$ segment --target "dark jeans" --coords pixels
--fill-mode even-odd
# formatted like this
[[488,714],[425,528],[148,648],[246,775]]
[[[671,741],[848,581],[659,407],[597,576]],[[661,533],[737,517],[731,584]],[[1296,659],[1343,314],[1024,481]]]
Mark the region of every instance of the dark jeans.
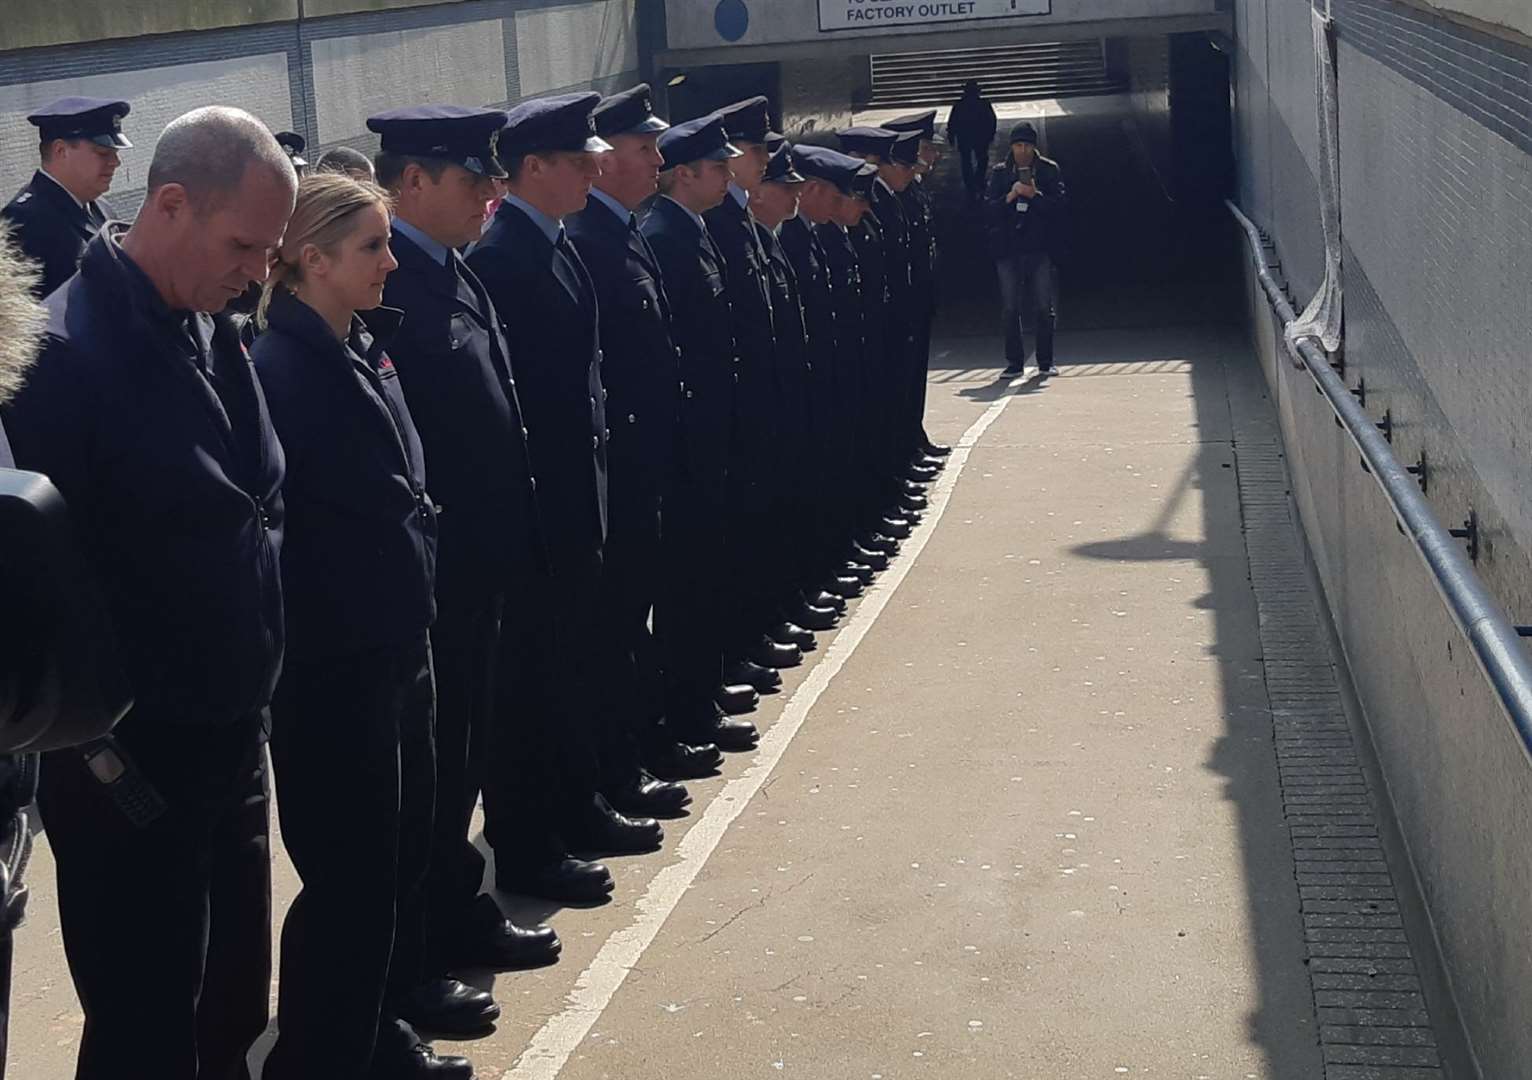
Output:
[[427,901],[427,972],[432,977],[444,975],[458,952],[469,916],[480,896],[486,859],[470,839],[470,827],[484,777],[490,730],[495,721],[495,683],[503,597],[487,588],[475,596],[438,595],[438,616],[430,634],[436,681],[436,794]]
[[983,193],[988,163],[988,146],[959,144],[959,154],[964,184],[970,194],[977,196]]
[[997,259],[996,263],[999,280],[1004,327],[1006,357],[1009,367],[1021,368],[1026,356],[1023,327],[1029,325],[1036,335],[1038,365],[1044,368],[1051,367],[1054,360],[1055,277],[1053,262],[1045,252],[1026,252]]
[[[408,1051],[417,1040],[407,1026],[392,1016],[387,1003],[424,982],[424,898],[435,802],[434,689],[429,648],[424,631],[414,643],[320,660],[287,662],[272,705],[272,753],[283,841],[303,884],[283,923],[278,1012],[279,1036],[263,1070],[263,1080],[320,1076],[337,1080],[362,1080],[373,1066]],[[336,992],[336,978],[344,978],[344,992]]]
[[184,724],[134,710],[116,728],[115,739],[165,801],[168,810],[145,828],[133,826],[94,778],[76,750],[55,751],[44,756],[39,802],[55,861],[59,909],[66,955],[86,1020],[75,1074],[79,1080],[153,1076],[157,1080],[243,1080],[249,1076],[245,1053],[266,1027],[271,966],[271,911],[267,772],[258,714],[225,724]]

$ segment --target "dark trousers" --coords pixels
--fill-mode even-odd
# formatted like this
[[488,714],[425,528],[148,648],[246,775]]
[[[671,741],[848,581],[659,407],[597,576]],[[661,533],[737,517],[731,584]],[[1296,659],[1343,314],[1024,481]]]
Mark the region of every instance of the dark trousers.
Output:
[[491,588],[473,596],[438,595],[438,615],[430,636],[436,680],[435,807],[427,889],[427,970],[430,977],[445,974],[458,950],[482,888],[486,859],[469,839],[472,817],[483,781],[490,730],[495,720],[495,684],[503,597]]
[[118,725],[115,739],[165,801],[167,811],[147,827],[135,827],[109,797],[75,750],[44,755],[39,802],[55,859],[59,909],[66,955],[86,1020],[75,1074],[79,1080],[151,1076],[158,1080],[234,1080],[249,1077],[245,1053],[266,1027],[271,966],[271,911],[267,772],[258,714],[227,724],[181,725],[135,710]]
[[649,640],[648,622],[658,589],[661,569],[660,496],[614,495],[609,504],[609,525],[602,572],[599,630],[601,655],[598,688],[600,782],[603,790],[623,785],[637,776],[640,748],[658,744],[664,705],[659,693],[657,658]]
[[485,837],[494,851],[497,866],[538,865],[567,853],[559,829],[571,816],[591,812],[599,774],[594,742],[596,629],[599,617],[601,558],[597,552],[565,553],[552,577],[530,581],[507,592],[502,618],[496,678],[496,717],[489,736],[488,770],[484,778]]
[[959,144],[959,154],[964,184],[970,195],[978,196],[983,192],[988,162],[988,145]]
[[1004,324],[1006,357],[1009,366],[1021,367],[1025,359],[1024,326],[1030,325],[1036,336],[1038,365],[1045,368],[1052,366],[1054,358],[1055,278],[1053,262],[1045,252],[1024,252],[1000,258],[996,262]]
[[921,450],[928,442],[924,427],[924,419],[927,395],[930,351],[935,312],[933,303],[929,305],[916,316],[912,362],[910,372],[909,412],[906,430],[905,444],[911,453]]
[[[287,661],[272,706],[272,753],[283,841],[303,884],[283,923],[278,1013],[279,1036],[263,1070],[263,1080],[320,1076],[342,1080],[366,1078],[375,1058],[381,1063],[415,1045],[414,1033],[391,1013],[387,1004],[424,982],[424,901],[435,801],[434,692],[429,645],[423,630],[416,642],[316,661]],[[344,992],[336,993],[335,978],[344,977]]]
[[682,480],[665,499],[662,532],[663,575],[655,609],[655,632],[659,639],[665,668],[665,711],[667,727],[681,740],[706,730],[716,716],[715,696],[722,680],[723,645],[720,631],[724,620],[723,585],[726,506],[722,482]]

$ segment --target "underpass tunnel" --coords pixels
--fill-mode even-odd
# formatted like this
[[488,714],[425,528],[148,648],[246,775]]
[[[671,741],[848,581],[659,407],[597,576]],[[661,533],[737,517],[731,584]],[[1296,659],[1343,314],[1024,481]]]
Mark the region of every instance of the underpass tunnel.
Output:
[[[1024,44],[819,61],[751,63],[661,72],[672,118],[692,117],[748,95],[763,94],[771,100],[774,118],[790,137],[808,130],[879,122],[918,110],[936,108],[940,125],[969,77],[978,81],[999,120],[989,162],[1002,160],[1011,126],[1024,118],[1038,127],[1041,153],[1059,162],[1069,195],[1070,212],[1058,252],[1060,331],[1240,321],[1244,316],[1239,260],[1245,257],[1222,201],[1231,191],[1233,172],[1228,43],[1210,32]],[[959,333],[966,327],[990,329],[999,305],[992,260],[984,243],[984,211],[964,197],[956,147],[950,147],[930,182],[936,198],[941,259],[942,322]]]

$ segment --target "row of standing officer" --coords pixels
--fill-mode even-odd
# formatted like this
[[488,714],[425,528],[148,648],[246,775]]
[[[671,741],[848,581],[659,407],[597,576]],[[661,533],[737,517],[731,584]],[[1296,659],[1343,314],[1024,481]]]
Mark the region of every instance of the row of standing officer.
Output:
[[[528,103],[509,114],[446,109],[401,110],[369,121],[382,138],[381,172],[396,197],[393,248],[399,264],[383,295],[408,313],[402,325],[380,309],[366,320],[392,335],[385,371],[397,366],[431,470],[432,504],[418,507],[423,521],[444,504],[435,585],[436,716],[431,891],[430,971],[465,965],[513,967],[548,961],[558,949],[551,931],[517,929],[477,890],[483,864],[466,840],[466,817],[481,784],[500,885],[557,899],[596,899],[611,888],[604,868],[573,858],[569,849],[640,850],[658,844],[657,822],[624,818],[601,795],[602,786],[629,806],[679,811],[685,791],[652,779],[635,760],[664,762],[672,773],[692,776],[716,763],[716,751],[656,734],[660,714],[674,734],[749,745],[754,728],[723,717],[715,702],[717,679],[677,691],[676,671],[707,627],[696,599],[714,587],[692,555],[716,556],[729,462],[739,467],[739,396],[728,386],[729,358],[740,344],[731,330],[707,347],[670,346],[667,331],[690,323],[671,320],[666,290],[688,275],[664,272],[666,199],[658,202],[640,235],[632,216],[652,187],[660,122],[648,105],[646,87],[593,107],[594,94]],[[322,728],[325,716],[358,708],[321,649],[302,645],[277,691],[276,734]],[[650,440],[631,439],[616,501],[604,491],[606,429],[599,340],[649,344],[632,348],[630,427],[643,410],[657,419]],[[453,1032],[494,1018],[493,1004],[462,984],[440,977],[389,1004],[422,1027]],[[759,349],[759,385],[785,409],[780,354],[826,357],[826,343],[868,361],[864,342],[812,331],[811,321],[782,318],[767,328],[782,347]],[[471,240],[479,224],[467,207],[484,193],[477,178],[496,171],[495,137],[512,165],[509,194],[470,260],[481,275],[469,271],[453,249]],[[642,624],[643,581],[654,581],[656,508],[667,495],[664,583],[655,618],[667,643],[659,666]],[[665,135],[681,166],[739,153],[725,142],[722,116]],[[323,799],[322,775],[302,778],[303,747],[297,753],[275,753],[285,812]],[[587,197],[590,152],[611,147],[586,128],[599,122],[619,144],[612,158],[630,165]],[[667,690],[640,719],[631,716],[645,666],[667,671]],[[786,484],[733,504],[769,530]],[[602,681],[588,675],[625,669],[635,692],[593,701],[581,689]],[[394,657],[387,672],[404,699],[421,683],[421,660]],[[819,292],[812,284],[800,302],[788,284],[797,269],[777,261],[769,273],[779,302],[811,304]],[[316,854],[339,857],[328,874],[337,887],[346,881],[345,829],[332,829]],[[725,266],[707,267],[708,228],[701,228],[702,292],[718,308]],[[826,435],[858,410],[844,392],[833,404],[821,401],[819,432]],[[764,106],[762,99],[744,104],[743,142],[765,144]],[[681,393],[669,403],[680,415],[677,462],[667,461],[666,386]],[[755,184],[799,183],[781,149]],[[535,496],[530,462],[560,463],[543,474],[564,486],[553,496]],[[774,235],[748,215],[762,281]],[[426,1054],[408,1058],[431,1075],[459,1075],[460,1063]],[[841,162],[815,180],[848,187],[867,169]],[[552,355],[567,356],[569,332],[582,333],[587,364],[549,364]],[[262,529],[270,535],[281,507],[274,490],[258,498]],[[540,362],[548,369],[530,380],[538,399],[523,415],[513,370],[524,382]],[[799,586],[785,603],[800,612],[834,600]],[[299,935],[308,946],[346,939],[346,927],[331,925]],[[122,272],[113,244],[96,257],[99,276]],[[895,545],[864,528],[865,555],[885,554]],[[78,982],[105,961],[71,952]],[[621,553],[630,570],[601,575],[598,563]],[[352,670],[352,689],[375,685],[379,670]],[[573,453],[571,432],[590,431],[591,450]],[[617,503],[626,540],[606,531]],[[369,339],[354,344],[375,363],[384,355]],[[262,378],[280,386],[279,363],[262,364]],[[810,562],[785,581],[806,582],[818,568]],[[787,411],[806,418],[807,397],[799,393]],[[217,354],[217,323],[198,355]],[[843,503],[845,492],[829,487],[824,509]],[[569,234],[586,254],[602,273],[588,270]],[[222,393],[213,362],[203,376]],[[688,161],[689,151],[712,141],[719,144]],[[825,551],[846,539],[831,528]],[[788,425],[789,436],[805,436],[810,427]],[[685,478],[668,488],[663,478],[678,471]],[[503,335],[513,327],[514,359]],[[78,306],[95,296],[82,286]]]

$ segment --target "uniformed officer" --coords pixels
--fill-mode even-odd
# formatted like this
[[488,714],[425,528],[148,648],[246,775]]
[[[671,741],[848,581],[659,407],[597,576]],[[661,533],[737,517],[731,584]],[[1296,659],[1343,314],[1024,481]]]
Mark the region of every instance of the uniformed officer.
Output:
[[938,260],[934,206],[928,180],[941,157],[947,140],[936,130],[936,110],[932,109],[898,118],[883,124],[885,129],[903,133],[913,131],[919,134],[918,157],[914,181],[900,194],[911,234],[911,281],[916,305],[915,342],[915,361],[912,372],[913,388],[908,435],[915,462],[935,466],[950,453],[950,447],[936,446],[925,432],[924,419],[931,336],[938,300]]
[[[285,845],[303,883],[283,922],[278,1038],[262,1069],[265,1080],[312,1077],[471,1077],[466,1059],[438,1058],[399,1014],[424,983],[424,896],[434,809],[434,690],[427,633],[434,615],[435,511],[425,488],[424,454],[393,364],[385,351],[388,328],[401,316],[379,306],[386,277],[397,264],[390,251],[388,202],[382,190],[333,173],[304,178],[257,317],[265,326],[251,351],[288,464],[284,490],[286,526],[281,558],[288,651],[272,704],[271,748]],[[346,770],[345,798],[336,798],[336,768]],[[346,973],[347,993],[331,992],[336,972]],[[369,309],[375,337],[355,314]],[[479,1003],[493,1019],[493,1002]]]
[[832,419],[827,416],[814,424],[814,360],[810,352],[807,323],[797,274],[778,236],[787,221],[796,219],[804,177],[795,169],[793,153],[784,140],[773,151],[762,181],[751,194],[750,205],[767,265],[772,292],[775,342],[774,363],[779,399],[779,438],[781,466],[795,481],[780,493],[779,544],[790,558],[780,611],[809,630],[829,630],[838,618],[831,599],[819,589],[822,567],[816,554],[822,536],[820,487],[812,481],[823,473],[829,448],[816,440],[816,434]]
[[655,610],[655,625],[663,651],[666,681],[666,723],[676,737],[688,743],[714,742],[723,750],[748,750],[758,741],[755,725],[737,717],[724,717],[714,697],[721,683],[723,661],[720,631],[725,613],[721,594],[728,567],[724,547],[729,481],[728,468],[734,401],[734,372],[737,367],[723,259],[702,215],[725,200],[732,177],[729,161],[742,155],[728,140],[721,117],[710,115],[673,126],[659,137],[658,148],[664,159],[660,193],[640,227],[659,263],[671,309],[673,339],[680,352],[680,439],[676,475],[666,501],[662,546],[665,576]]
[[[913,388],[910,372],[914,365],[915,343],[914,319],[918,312],[911,282],[909,228],[899,196],[913,180],[920,136],[916,131],[900,134],[877,128],[854,128],[840,133],[845,151],[877,165],[879,175],[873,186],[872,211],[852,238],[869,243],[875,235],[879,243],[884,288],[885,328],[883,362],[875,372],[880,384],[877,394],[887,417],[902,418],[908,415]],[[886,507],[896,516],[916,518],[925,505],[923,497],[908,481],[932,479],[934,471],[911,464],[906,450],[904,425],[897,421],[880,425],[881,439],[875,473]],[[878,257],[863,251],[864,264]]]
[[820,479],[809,487],[818,502],[816,536],[810,546],[815,582],[857,586],[856,580],[843,578],[847,553],[852,550],[855,521],[853,501],[849,494],[854,478],[848,466],[855,454],[857,398],[859,393],[860,297],[856,294],[854,252],[841,246],[842,261],[833,265],[822,237],[844,240],[844,230],[834,222],[841,199],[853,198],[853,181],[859,172],[875,176],[875,168],[830,148],[798,144],[793,147],[794,167],[807,178],[801,189],[798,214],[782,222],[779,241],[794,269],[803,311],[810,371],[811,423],[810,445],[821,466],[808,476]]
[[664,714],[663,669],[648,625],[661,573],[661,516],[664,492],[675,467],[679,371],[678,351],[671,338],[671,314],[657,258],[638,229],[636,210],[657,191],[661,161],[657,139],[670,126],[653,112],[650,86],[642,84],[603,99],[594,111],[597,134],[613,146],[599,157],[601,172],[594,180],[585,208],[565,218],[567,232],[595,285],[600,317],[602,383],[607,393],[608,533],[604,554],[602,592],[604,753],[602,790],[616,809],[633,813],[677,813],[687,800],[635,769],[639,754],[664,777],[711,776],[722,759],[717,746],[679,743],[660,722]]
[[121,132],[121,120],[131,112],[128,102],[86,97],[59,98],[26,118],[39,129],[41,165],[28,184],[0,212],[12,224],[12,235],[24,254],[42,265],[39,297],[48,295],[75,273],[86,246],[112,214],[104,199],[120,162],[119,151],[133,145]]
[[[891,556],[899,550],[899,539],[866,521],[866,465],[863,447],[869,442],[864,433],[875,418],[872,390],[867,387],[870,350],[881,347],[881,329],[867,330],[873,302],[866,294],[875,290],[881,304],[882,282],[869,280],[851,231],[858,228],[868,214],[877,167],[853,158],[858,166],[849,178],[850,193],[835,198],[829,222],[814,227],[825,251],[835,309],[838,354],[849,361],[836,371],[840,376],[838,406],[852,429],[852,451],[844,463],[843,486],[854,541],[853,555],[865,549]],[[866,580],[871,568],[854,560],[843,569],[842,576],[857,581]],[[838,579],[830,590],[848,595]],[[874,256],[881,251],[877,245],[868,246]]]
[[750,194],[760,183],[769,159],[768,140],[781,138],[770,130],[767,98],[760,95],[719,109],[729,141],[743,153],[730,161],[731,179],[726,199],[703,215],[727,268],[728,296],[736,356],[736,420],[731,443],[728,537],[730,607],[726,624],[726,683],[748,683],[763,691],[781,684],[777,669],[800,665],[803,650],[815,647],[812,632],[778,617],[776,596],[787,580],[788,552],[777,527],[788,483],[797,481],[781,467],[781,401],[774,376],[772,305],[769,270],[748,206]]
[[508,770],[502,764],[485,783],[498,789],[504,809],[487,810],[486,837],[496,852],[496,880],[505,888],[561,899],[594,899],[590,896],[551,896],[539,883],[575,851],[638,853],[658,848],[664,832],[652,817],[629,818],[615,811],[601,794],[595,724],[601,570],[607,520],[606,420],[597,299],[591,276],[564,231],[561,218],[584,208],[597,167],[596,154],[611,147],[596,134],[592,112],[601,95],[574,93],[522,102],[509,111],[497,150],[507,171],[505,196],[468,259],[494,303],[513,345],[530,453],[539,475],[538,505],[547,536],[558,599],[550,605],[553,639],[538,641],[536,628],[507,637],[502,652],[504,728],[513,733],[516,752]]
[[275,138],[287,154],[297,173],[300,177],[304,175],[308,168],[309,162],[302,156],[307,144],[303,135],[291,131],[276,132]]
[[179,1080],[247,1076],[245,1052],[266,1027],[270,971],[270,875],[262,716],[280,670],[284,635],[279,564],[283,519],[284,458],[253,370],[222,308],[253,281],[262,281],[293,207],[297,177],[262,122],[241,110],[204,107],[171,121],[156,146],[147,198],[133,225],[104,228],[87,246],[79,274],[48,299],[51,328],[42,355],[4,419],[20,467],[48,474],[67,500],[85,553],[105,594],[137,703],[114,731],[120,752],[57,751],[43,758],[40,805],[54,856],[64,945],[85,1019],[76,1073],[81,1079],[140,1076]]
[[484,772],[508,749],[506,738],[491,738],[495,717],[493,673],[499,648],[501,608],[505,595],[546,589],[546,558],[537,518],[520,404],[498,315],[479,281],[454,250],[479,236],[492,177],[504,174],[493,152],[505,113],[443,104],[387,111],[366,121],[381,138],[376,174],[396,200],[390,248],[399,265],[387,279],[383,304],[405,313],[389,348],[429,464],[430,495],[440,508],[435,596],[438,614],[431,635],[437,687],[437,790],[428,892],[428,974],[439,976],[459,967],[519,968],[553,961],[560,948],[550,928],[523,929],[510,922],[481,887],[485,862],[468,835]]

